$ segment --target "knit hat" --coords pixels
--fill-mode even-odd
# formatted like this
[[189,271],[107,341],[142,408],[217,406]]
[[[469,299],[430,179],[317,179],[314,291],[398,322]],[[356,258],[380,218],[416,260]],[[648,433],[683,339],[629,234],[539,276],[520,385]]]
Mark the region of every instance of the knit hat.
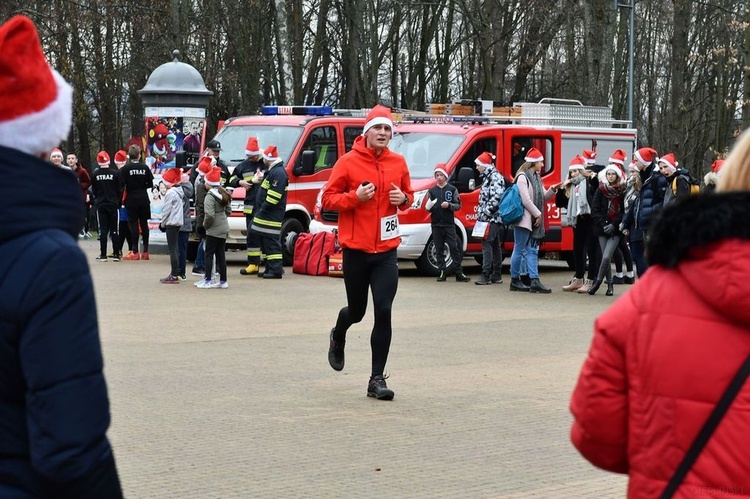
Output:
[[495,156],[488,152],[484,152],[478,156],[475,160],[475,164],[480,165],[485,167],[494,166]]
[[621,149],[616,149],[612,155],[609,159],[609,163],[615,163],[624,166],[625,161],[626,157],[626,152]]
[[200,176],[201,175],[205,175],[210,172],[212,166],[215,165],[215,159],[212,157],[205,156],[201,158],[201,159],[196,168]]
[[72,123],[72,89],[59,73],[50,67],[43,52],[37,31],[32,21],[25,16],[16,16],[0,26],[0,145],[18,150],[31,155],[38,156],[44,154],[66,138]]
[[448,175],[448,174],[446,170],[446,164],[444,163],[440,163],[435,166],[434,171],[434,175],[438,173],[442,173],[447,179]]
[[586,167],[586,163],[585,159],[581,156],[577,154],[571,161],[569,165],[569,170],[584,170]]
[[221,168],[217,166],[213,166],[210,171],[210,172],[206,174],[205,179],[205,184],[207,185],[216,186],[220,185],[221,179]]
[[673,153],[669,153],[659,159],[657,163],[662,164],[662,163],[666,165],[670,173],[674,173],[678,167],[679,164],[675,157]]
[[527,154],[524,159],[528,162],[533,163],[544,161],[544,157],[543,157],[542,153],[535,148],[531,148],[527,153]]
[[584,149],[582,155],[587,164],[594,164],[595,162],[596,155],[596,151],[587,149]]
[[115,164],[117,165],[121,165],[126,163],[127,161],[127,153],[123,150],[119,150],[115,153],[114,160]]
[[640,162],[647,165],[651,164],[655,160],[657,155],[657,151],[652,148],[646,147],[637,150],[634,154],[635,158]]
[[713,162],[711,166],[711,171],[715,173],[719,173],[722,167],[723,167],[724,161],[723,159],[718,159]]
[[268,160],[269,161],[273,161],[279,159],[278,151],[276,146],[274,145],[270,145],[264,150],[263,155],[264,159]]
[[393,124],[391,116],[391,109],[381,105],[377,105],[371,109],[366,118],[366,123],[363,129],[362,136],[372,127],[379,124],[388,125],[393,130]]
[[608,164],[598,175],[599,183],[606,183],[608,184],[606,176],[607,172],[612,171],[616,173],[619,180],[621,183],[624,179],[624,175],[622,170],[617,166],[612,164]]
[[180,168],[171,168],[162,174],[162,180],[169,188],[176,184],[181,182],[182,178],[182,172]]
[[249,156],[254,156],[262,154],[259,146],[257,137],[249,137],[245,149],[245,154]]
[[105,151],[100,151],[97,155],[97,162],[100,167],[109,167],[110,165],[110,158],[107,152]]
[[58,148],[54,148],[50,153],[50,161],[54,156],[58,156],[62,159],[64,155],[63,155],[62,151]]

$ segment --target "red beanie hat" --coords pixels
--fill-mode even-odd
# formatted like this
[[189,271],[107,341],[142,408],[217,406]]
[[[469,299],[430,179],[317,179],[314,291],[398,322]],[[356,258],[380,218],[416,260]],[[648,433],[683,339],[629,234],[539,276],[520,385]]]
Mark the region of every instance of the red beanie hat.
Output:
[[652,163],[656,159],[657,153],[655,149],[649,147],[645,147],[637,150],[634,154],[635,158],[640,162],[647,165]]
[[480,165],[486,167],[490,166],[494,166],[494,162],[495,156],[488,152],[484,152],[478,156],[475,160],[475,164]]
[[66,139],[72,123],[72,88],[48,63],[43,51],[37,31],[33,23],[28,17],[15,16],[0,26],[0,145],[37,156],[45,153]]
[[540,162],[544,160],[544,158],[541,152],[535,148],[531,148],[527,153],[524,159],[528,162],[533,163]]
[[178,183],[181,182],[182,176],[182,172],[180,168],[171,168],[164,172],[162,176],[162,180],[169,188]]
[[277,147],[273,145],[270,145],[264,150],[263,155],[264,159],[271,161],[273,161],[280,158],[279,157]]
[[669,153],[659,159],[658,163],[664,163],[672,172],[678,168],[679,164],[675,157],[673,153]]
[[447,179],[448,175],[448,174],[446,170],[446,164],[444,163],[440,163],[435,166],[434,171],[434,175],[438,173],[442,173]]
[[377,105],[371,109],[366,118],[366,123],[363,129],[362,136],[373,126],[380,124],[388,125],[393,130],[393,125],[390,108],[381,105]]
[[624,166],[626,157],[626,155],[625,151],[621,149],[616,149],[612,155],[609,159],[610,164],[611,163],[615,163]]
[[571,160],[571,161],[569,165],[569,170],[584,170],[586,167],[586,161],[582,156],[578,155]]
[[115,164],[118,165],[125,164],[127,161],[127,154],[124,150],[120,150],[115,153],[114,160]]
[[584,149],[582,155],[587,164],[594,164],[595,162],[596,155],[596,151],[587,149]]
[[197,166],[197,170],[200,175],[205,175],[210,172],[211,168],[215,164],[215,160],[213,157],[205,156],[201,158],[201,159]]
[[213,166],[210,172],[206,174],[205,181],[206,185],[216,186],[220,185],[221,179],[221,168],[217,166]]
[[110,165],[110,158],[107,152],[105,151],[100,151],[97,155],[97,162],[100,167],[109,167]]
[[255,137],[249,137],[245,149],[245,154],[249,156],[261,155],[261,151],[258,143],[258,139]]

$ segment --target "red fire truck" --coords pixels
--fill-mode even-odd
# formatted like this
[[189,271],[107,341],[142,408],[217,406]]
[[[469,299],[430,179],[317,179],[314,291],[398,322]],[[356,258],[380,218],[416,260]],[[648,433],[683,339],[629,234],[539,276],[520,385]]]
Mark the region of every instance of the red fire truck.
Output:
[[[285,264],[291,264],[296,237],[299,233],[308,231],[318,192],[329,178],[331,169],[339,156],[350,150],[356,137],[362,133],[364,122],[364,114],[360,112],[336,111],[326,106],[268,106],[261,109],[261,115],[231,118],[225,121],[214,138],[220,142],[222,147],[221,158],[227,162],[230,171],[245,158],[245,147],[248,137],[256,136],[262,149],[270,145],[276,146],[289,176],[289,182],[286,213],[281,230],[281,241]],[[244,187],[233,190],[232,213],[230,220],[230,235],[227,241],[228,247],[245,248],[246,238],[246,226],[243,211]],[[351,114],[362,115],[357,118]]]
[[[544,100],[539,103],[516,103],[506,116],[406,115],[396,126],[389,148],[404,156],[408,164],[415,196],[413,204],[398,214],[402,241],[398,249],[399,259],[414,260],[420,272],[429,275],[437,275],[436,249],[431,236],[430,216],[425,207],[427,190],[434,185],[433,168],[438,163],[446,163],[450,181],[458,188],[463,208],[455,213],[454,222],[465,254],[481,260],[481,240],[470,236],[477,217],[477,208],[481,179],[473,161],[483,152],[488,151],[496,156],[496,167],[507,179],[513,179],[528,149],[534,147],[543,153],[546,165],[541,173],[545,187],[566,180],[570,160],[585,149],[595,150],[604,164],[616,149],[622,149],[631,154],[636,144],[636,130],[627,127],[629,122],[612,119],[610,108],[585,106],[576,101]],[[561,210],[551,201],[546,204],[551,227],[540,249],[545,252],[557,252],[572,265],[572,230],[564,225]],[[334,230],[339,214],[322,210],[319,195],[310,231]],[[512,232],[506,243],[506,249],[512,248]]]

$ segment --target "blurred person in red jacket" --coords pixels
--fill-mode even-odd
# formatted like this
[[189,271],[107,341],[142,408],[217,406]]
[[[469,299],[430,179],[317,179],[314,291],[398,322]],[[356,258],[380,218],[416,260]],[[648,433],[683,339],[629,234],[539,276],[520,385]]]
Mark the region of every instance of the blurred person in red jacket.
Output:
[[[586,459],[599,468],[629,475],[628,498],[659,498],[750,351],[750,225],[750,132],[745,132],[724,164],[716,194],[691,196],[677,206],[669,204],[655,222],[648,245],[650,271],[595,321],[593,340],[569,406],[574,416],[571,434],[573,444]],[[745,382],[715,431],[686,473],[674,497],[721,496],[750,497],[750,387]]]
[[339,371],[344,368],[344,350],[346,333],[350,326],[361,321],[365,314],[368,300],[368,290],[372,290],[375,320],[370,339],[372,351],[372,370],[366,395],[382,400],[391,400],[395,393],[386,386],[384,374],[392,336],[391,310],[398,284],[397,248],[400,243],[397,209],[408,209],[413,199],[409,171],[404,157],[387,149],[393,133],[393,125],[389,108],[377,104],[368,114],[362,135],[356,138],[352,150],[343,156],[336,162],[322,195],[323,209],[339,211],[339,242],[343,250],[344,277],[347,297],[347,306],[341,309],[335,326],[331,331],[328,358],[332,369]]

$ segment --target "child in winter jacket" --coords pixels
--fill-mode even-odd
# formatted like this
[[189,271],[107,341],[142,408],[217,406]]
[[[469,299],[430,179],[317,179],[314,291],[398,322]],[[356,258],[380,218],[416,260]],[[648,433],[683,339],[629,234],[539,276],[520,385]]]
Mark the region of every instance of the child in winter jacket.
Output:
[[[229,226],[227,217],[231,214],[231,195],[220,185],[222,168],[214,166],[205,177],[205,187],[207,191],[204,200],[204,213],[203,226],[206,230],[205,253],[205,271],[204,280],[196,285],[199,289],[218,288],[224,289],[228,288],[225,250],[226,240],[229,234]],[[214,258],[220,278],[219,282],[211,282]]]
[[447,243],[455,271],[456,281],[461,282],[469,282],[470,278],[463,273],[461,260],[462,256],[459,248],[454,221],[454,212],[461,210],[461,202],[458,191],[454,186],[448,183],[448,177],[445,164],[441,163],[434,168],[434,175],[438,183],[428,191],[429,198],[425,206],[431,215],[431,226],[433,239],[439,271],[438,282],[446,282],[446,257],[444,249]]
[[171,271],[167,277],[160,279],[160,282],[166,284],[179,284],[179,277],[180,273],[179,264],[179,233],[184,221],[182,191],[180,188],[176,189],[174,187],[182,182],[182,171],[178,168],[171,168],[162,175],[162,181],[168,189],[163,200],[162,218],[160,224],[160,228],[166,232],[168,249],[170,257]]

